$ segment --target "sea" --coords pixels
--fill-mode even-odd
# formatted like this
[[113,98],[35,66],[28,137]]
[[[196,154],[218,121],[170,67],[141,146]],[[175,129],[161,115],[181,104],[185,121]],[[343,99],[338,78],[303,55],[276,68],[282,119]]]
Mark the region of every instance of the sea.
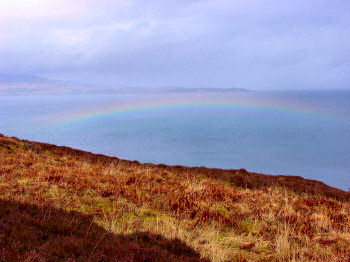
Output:
[[350,189],[350,90],[328,90],[326,91],[256,91],[221,93],[128,94],[59,95],[13,96],[0,96],[0,133],[9,136],[67,146],[92,152],[145,163],[162,163],[172,165],[200,166],[230,169],[245,169],[252,172],[277,175],[294,175],[321,181],[331,186],[346,190]]

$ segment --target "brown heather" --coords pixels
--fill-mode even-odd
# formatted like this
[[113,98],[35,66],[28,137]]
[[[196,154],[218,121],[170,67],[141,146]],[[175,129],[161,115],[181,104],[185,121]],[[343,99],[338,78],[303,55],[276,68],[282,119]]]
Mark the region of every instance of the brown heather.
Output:
[[291,176],[270,176],[248,172],[244,170],[227,170],[144,164],[47,144],[21,140],[0,135],[0,261],[210,261],[350,261],[350,194],[319,182]]

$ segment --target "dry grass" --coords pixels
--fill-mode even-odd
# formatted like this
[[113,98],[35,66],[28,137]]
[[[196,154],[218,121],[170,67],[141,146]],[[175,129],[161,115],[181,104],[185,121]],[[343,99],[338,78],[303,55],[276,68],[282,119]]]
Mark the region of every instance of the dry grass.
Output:
[[329,187],[319,182],[292,177],[275,177],[249,173],[244,170],[226,170],[197,168],[171,167],[163,165],[141,164],[67,148],[9,138],[2,136],[0,140],[0,226],[0,256],[5,261],[11,260],[45,261],[50,260],[111,261],[118,260],[197,261],[201,259],[209,259],[213,261],[348,261],[350,257],[350,212],[349,193]]

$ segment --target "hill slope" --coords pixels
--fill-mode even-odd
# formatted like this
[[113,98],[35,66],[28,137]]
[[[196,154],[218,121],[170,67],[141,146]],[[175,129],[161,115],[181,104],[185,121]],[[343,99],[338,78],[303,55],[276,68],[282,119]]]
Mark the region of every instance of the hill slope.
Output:
[[220,261],[348,261],[350,257],[350,212],[349,193],[328,186],[318,181],[306,180],[299,177],[273,176],[251,173],[244,170],[227,170],[146,164],[142,164],[68,148],[10,138],[0,135],[0,261],[14,261],[26,259],[30,261],[62,260],[91,261],[145,261],[203,261],[207,260]]

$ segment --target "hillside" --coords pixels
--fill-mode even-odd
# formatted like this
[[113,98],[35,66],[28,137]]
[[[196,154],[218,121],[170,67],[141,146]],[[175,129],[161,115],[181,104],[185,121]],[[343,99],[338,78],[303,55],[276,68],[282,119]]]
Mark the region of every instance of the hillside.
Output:
[[145,164],[42,143],[21,140],[0,135],[0,261],[88,261],[303,261],[350,261],[350,193],[328,186],[321,182],[290,176],[272,176],[247,172],[246,170],[228,170]]

